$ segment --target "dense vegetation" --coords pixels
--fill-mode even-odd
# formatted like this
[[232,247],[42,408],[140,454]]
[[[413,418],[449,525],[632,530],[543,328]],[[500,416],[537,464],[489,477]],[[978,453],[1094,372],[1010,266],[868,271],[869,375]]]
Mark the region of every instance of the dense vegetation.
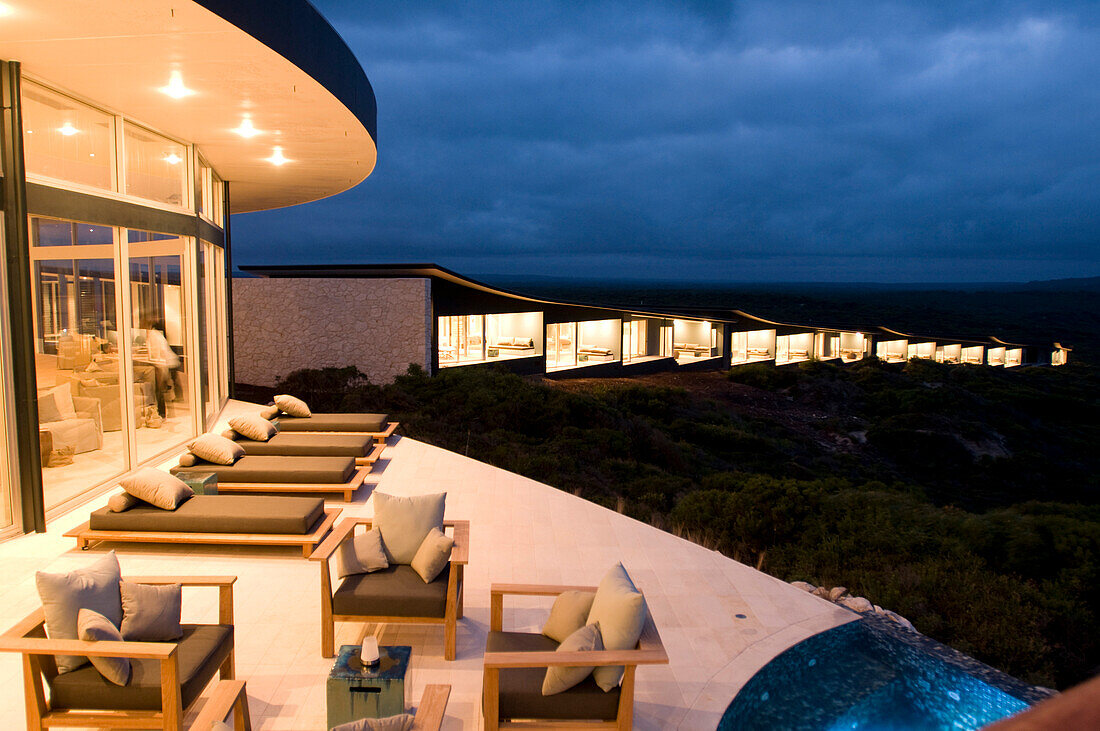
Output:
[[1086,365],[1005,370],[914,361],[902,367],[869,360],[844,368],[812,362],[797,368],[743,367],[728,373],[670,374],[633,379],[545,381],[482,368],[449,369],[431,378],[415,367],[388,386],[370,385],[354,368],[292,373],[277,388],[301,395],[317,410],[386,410],[401,420],[406,434],[540,480],[704,543],[782,578],[845,587],[909,618],[921,631],[1031,682],[1064,688],[1092,673],[1100,657],[1100,491],[1100,416],[1096,373]]

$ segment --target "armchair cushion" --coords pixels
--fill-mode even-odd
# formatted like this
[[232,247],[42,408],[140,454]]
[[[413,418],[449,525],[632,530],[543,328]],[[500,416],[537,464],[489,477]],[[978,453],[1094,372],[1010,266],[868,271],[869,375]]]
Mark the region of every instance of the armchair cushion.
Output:
[[[123,641],[122,636],[118,628],[105,617],[97,612],[87,609],[80,609],[78,615],[78,639],[85,641]],[[131,671],[131,663],[129,658],[123,657],[108,657],[94,656],[89,658],[92,664],[107,680],[116,685],[123,686],[127,685],[130,679]]]
[[450,558],[454,544],[454,539],[446,535],[438,528],[432,528],[427,535],[413,558],[410,565],[427,584],[433,581],[447,564]]
[[[645,622],[646,608],[644,597],[635,587],[624,567],[619,563],[606,574],[598,587],[587,622],[587,624],[599,623],[605,650],[630,650],[637,645]],[[620,681],[624,670],[623,666],[601,666],[592,671],[597,684],[607,692],[616,687]]]
[[374,526],[380,530],[384,548],[390,563],[410,564],[431,528],[443,529],[446,493],[442,493],[402,497],[376,492],[374,494]]
[[68,383],[51,388],[47,393],[53,396],[57,409],[63,420],[77,418],[76,409],[73,400],[71,385]]
[[387,568],[368,574],[355,574],[344,579],[333,595],[333,612],[337,615],[402,617],[434,617],[443,618],[445,614],[450,566],[446,566],[433,582],[427,583],[408,565],[392,564]]
[[52,392],[48,392],[38,397],[38,403],[39,423],[42,424],[61,421],[62,417],[57,405],[57,401],[55,396]]
[[123,612],[120,628],[122,638],[127,641],[173,641],[181,638],[182,585],[178,584],[153,585],[124,581],[120,582],[120,590]]
[[408,731],[413,727],[414,717],[408,713],[380,718],[364,718],[334,727],[331,731]]
[[377,527],[373,529],[344,541],[338,546],[334,556],[338,577],[343,578],[355,574],[368,573],[388,568],[389,564],[383,549],[381,534]]
[[[160,711],[161,704],[160,661],[152,659],[131,659],[131,679],[129,685],[122,687],[108,682],[94,667],[88,666],[56,677],[50,682],[51,706],[56,709],[147,710]],[[183,625],[183,635],[179,641],[177,651],[182,704],[185,709],[197,698],[233,649],[233,627],[229,625]]]
[[[42,602],[47,634],[50,639],[78,639],[78,613],[81,608],[90,609],[102,615],[116,627],[121,623],[122,613],[119,585],[121,579],[119,563],[113,550],[88,567],[63,574],[36,572],[36,585]],[[60,677],[88,663],[87,657],[58,655],[56,659]]]
[[579,629],[585,627],[595,596],[595,592],[573,591],[566,591],[559,595],[555,600],[548,619],[542,630],[542,634],[558,642],[563,642],[568,637]]
[[[546,668],[528,668],[500,669],[499,674],[499,714],[501,719],[529,718],[559,720],[594,719],[613,721],[617,718],[620,690],[618,686],[605,693],[590,676],[575,686],[558,695],[544,696],[542,690]],[[559,644],[541,634],[531,633],[489,631],[486,652],[553,652]]]
[[[544,696],[557,695],[577,685],[592,673],[594,666],[552,666],[547,668],[541,692]],[[598,624],[591,624],[579,629],[564,640],[555,651],[559,652],[588,651],[600,651],[604,649]]]

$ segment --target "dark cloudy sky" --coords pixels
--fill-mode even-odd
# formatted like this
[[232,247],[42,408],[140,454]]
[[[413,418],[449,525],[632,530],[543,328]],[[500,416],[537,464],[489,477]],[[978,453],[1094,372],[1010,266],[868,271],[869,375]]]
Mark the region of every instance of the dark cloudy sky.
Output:
[[374,87],[378,103],[379,158],[373,175],[352,191],[311,205],[233,218],[235,261],[241,264],[321,262],[435,262],[474,276],[509,274],[747,281],[962,281],[1021,280],[1100,275],[1100,4],[1093,2],[880,2],[752,0],[745,2],[591,2],[314,0],[357,55]]

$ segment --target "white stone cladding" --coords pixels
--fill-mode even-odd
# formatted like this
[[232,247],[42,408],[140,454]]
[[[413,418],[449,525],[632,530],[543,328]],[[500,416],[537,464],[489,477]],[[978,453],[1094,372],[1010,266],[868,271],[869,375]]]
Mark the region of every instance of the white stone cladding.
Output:
[[357,366],[376,385],[390,382],[413,362],[428,370],[430,366],[431,328],[430,280],[426,278],[234,278],[233,283],[233,324],[235,375],[236,382],[271,387],[280,378],[302,368]]

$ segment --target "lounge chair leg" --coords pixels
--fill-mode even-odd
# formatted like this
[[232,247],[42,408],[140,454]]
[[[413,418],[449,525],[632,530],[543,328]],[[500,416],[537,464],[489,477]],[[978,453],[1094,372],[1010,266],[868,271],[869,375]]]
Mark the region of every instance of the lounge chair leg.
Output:
[[313,544],[307,543],[302,544],[303,556],[308,559],[312,554],[315,547]]
[[456,623],[453,617],[449,617],[445,624],[445,643],[444,654],[446,662],[455,660],[456,654]]
[[322,618],[321,635],[321,656],[329,659],[335,655],[334,648],[334,623],[330,622],[326,622]]
[[620,699],[617,717],[617,731],[632,731],[634,687],[636,666],[626,666],[620,686]]
[[220,668],[219,673],[220,680],[235,680],[235,666],[234,651],[231,650]]

